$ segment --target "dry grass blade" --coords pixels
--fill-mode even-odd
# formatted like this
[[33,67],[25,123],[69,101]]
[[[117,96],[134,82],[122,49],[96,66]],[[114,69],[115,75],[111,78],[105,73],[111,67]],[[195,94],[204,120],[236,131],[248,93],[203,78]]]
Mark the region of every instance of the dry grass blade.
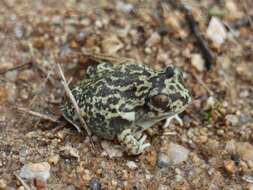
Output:
[[16,174],[14,172],[14,176],[19,180],[17,181],[21,181],[20,182],[23,186],[25,189],[26,190],[31,190],[31,188],[27,185],[23,179]]
[[196,75],[198,74],[193,73],[193,75],[195,78],[200,84],[208,93],[211,97],[212,95],[213,97],[214,93],[213,91],[209,89],[202,79],[198,76]]
[[23,112],[27,113],[29,114],[40,118],[46,120],[57,123],[59,123],[58,119],[54,117],[53,117],[43,114],[27,109],[28,108],[17,107],[17,110]]
[[249,14],[248,6],[249,8],[248,4],[249,4],[247,0],[240,0],[241,5],[242,3],[243,9],[246,15],[251,28],[253,28],[253,22],[251,17]]
[[126,62],[133,61],[133,59],[126,58],[114,56],[100,53],[93,52],[89,50],[85,49],[82,49],[82,51],[83,55],[87,56],[91,59],[98,62],[102,60],[108,61],[112,63],[116,63],[118,64]]
[[[57,63],[58,68],[62,81],[62,83],[67,94],[67,95],[71,101],[73,105],[79,119],[82,127],[84,128],[87,133],[89,138],[92,145],[93,151],[94,149],[95,151],[94,146],[91,136],[91,132],[87,126],[87,125],[82,116],[81,117],[81,112],[79,107],[75,99],[75,98],[72,93],[67,84],[67,82],[65,78],[62,70],[60,65]],[[81,129],[76,126],[75,126],[80,133]]]

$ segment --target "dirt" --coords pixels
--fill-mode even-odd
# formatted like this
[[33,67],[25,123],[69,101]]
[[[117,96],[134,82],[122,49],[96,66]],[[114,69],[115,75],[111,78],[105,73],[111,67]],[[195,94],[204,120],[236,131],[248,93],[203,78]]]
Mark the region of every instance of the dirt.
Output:
[[[63,1],[43,0],[39,1],[27,0],[1,0],[0,6],[0,189],[26,189],[26,185],[32,189],[115,189],[119,190],[142,189],[213,189],[253,189],[253,58],[253,26],[249,24],[233,29],[226,29],[227,36],[223,44],[218,44],[209,39],[204,38],[216,60],[209,69],[205,67],[201,52],[194,36],[190,30],[183,10],[168,5],[163,8],[163,14],[159,16],[161,12],[156,3],[150,0],[142,1],[77,0]],[[162,69],[171,64],[181,68],[185,74],[185,82],[192,95],[192,102],[181,116],[183,123],[182,127],[174,121],[168,129],[161,129],[161,123],[147,132],[148,138],[152,145],[149,149],[139,156],[129,156],[125,154],[116,154],[113,158],[101,145],[101,139],[94,138],[95,153],[89,139],[85,133],[78,133],[75,128],[63,121],[53,122],[41,116],[47,116],[54,120],[60,118],[59,106],[65,94],[55,63],[60,63],[67,79],[73,83],[85,77],[86,68],[91,62],[87,55],[83,54],[83,49],[120,57],[131,58],[157,69]],[[222,22],[230,23],[253,14],[253,4],[249,1],[232,1],[192,0],[188,2],[192,7],[194,17],[198,24],[199,31],[204,37],[212,14],[218,16]],[[28,163],[41,163],[47,161],[50,165],[50,176],[47,180],[33,179],[19,179],[14,175],[20,175],[21,168]],[[111,142],[112,151],[117,142]],[[167,153],[176,154],[180,152],[179,157]],[[41,115],[35,116],[31,111]]]

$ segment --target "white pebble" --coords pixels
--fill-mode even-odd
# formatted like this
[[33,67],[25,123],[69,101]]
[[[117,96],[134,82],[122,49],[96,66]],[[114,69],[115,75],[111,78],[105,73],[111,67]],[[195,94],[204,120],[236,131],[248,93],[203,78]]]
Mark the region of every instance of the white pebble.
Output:
[[216,17],[212,17],[206,32],[207,37],[215,43],[219,44],[220,45],[224,42],[227,36],[227,34],[226,30],[224,26],[220,20],[220,19]]
[[48,162],[43,162],[39,163],[29,163],[23,166],[21,169],[19,176],[22,178],[26,179],[30,179],[37,178],[42,180],[45,181],[50,177],[50,166]]

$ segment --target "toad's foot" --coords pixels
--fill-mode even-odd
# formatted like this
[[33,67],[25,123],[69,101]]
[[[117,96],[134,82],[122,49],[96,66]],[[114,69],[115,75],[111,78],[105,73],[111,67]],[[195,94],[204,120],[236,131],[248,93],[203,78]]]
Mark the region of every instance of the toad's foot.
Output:
[[144,135],[139,138],[137,138],[135,134],[130,130],[132,129],[125,129],[123,132],[118,135],[118,139],[121,144],[124,148],[128,154],[135,155],[137,155],[143,152],[146,148],[150,146],[150,144],[148,143],[144,143],[147,136],[145,135]]
[[163,128],[167,128],[172,120],[175,119],[176,119],[180,126],[184,125],[183,124],[183,122],[181,118],[177,115],[167,118],[165,124],[164,123]]

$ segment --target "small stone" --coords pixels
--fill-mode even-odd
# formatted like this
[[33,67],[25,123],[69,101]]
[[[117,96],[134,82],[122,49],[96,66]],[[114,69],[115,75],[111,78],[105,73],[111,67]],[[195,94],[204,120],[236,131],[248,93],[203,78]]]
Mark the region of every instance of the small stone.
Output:
[[166,52],[162,52],[160,51],[157,56],[157,61],[164,62],[166,62],[169,58],[168,53]]
[[241,78],[246,81],[249,82],[253,83],[253,79],[252,75],[253,71],[253,66],[250,62],[246,62],[246,63],[243,62],[241,63],[236,67],[236,71],[237,73],[240,77]]
[[116,9],[118,9],[118,10],[126,13],[130,13],[134,8],[133,4],[127,3],[122,2],[124,1],[118,1],[120,0],[116,1]]
[[170,143],[167,148],[166,152],[164,152],[166,156],[163,157],[164,161],[167,161],[165,162],[166,164],[168,163],[169,165],[174,164],[172,165],[177,164],[178,164],[183,162],[187,160],[189,152],[189,150],[180,145],[174,143]]
[[247,113],[241,112],[239,118],[240,122],[243,124],[248,123],[249,122],[251,118]]
[[18,72],[16,71],[18,70],[12,70],[14,71],[9,71],[5,73],[5,77],[10,81],[14,82],[16,80]]
[[204,109],[207,110],[215,108],[215,106],[216,106],[218,102],[217,99],[212,96],[208,97],[208,98],[206,102],[205,101]]
[[7,98],[9,102],[15,102],[17,94],[17,87],[15,83],[11,83],[7,82],[5,86],[8,93],[8,98]]
[[237,143],[236,146],[236,150],[239,155],[240,155],[242,160],[249,162],[249,161],[253,162],[253,147],[250,143],[246,142],[239,142],[241,143]]
[[253,183],[253,176],[248,175],[244,175],[243,177],[242,175],[242,179],[247,182],[249,183]]
[[236,166],[234,161],[230,160],[226,160],[225,162],[224,160],[224,167],[226,171],[229,175],[233,175],[234,174],[236,170]]
[[30,179],[37,178],[42,180],[45,181],[50,177],[50,167],[49,163],[45,162],[40,162],[42,163],[31,163],[24,165],[21,169],[20,174],[19,174],[21,178],[28,179]]
[[63,23],[63,17],[60,15],[54,15],[51,19],[52,24],[57,25],[61,25],[59,24]]
[[19,186],[17,190],[26,190],[24,186],[20,186],[20,188]]
[[0,189],[5,189],[7,187],[7,183],[4,179],[0,179]]
[[238,125],[239,124],[239,120],[238,116],[230,114],[228,114],[228,116],[227,114],[225,118],[227,122],[227,123],[233,126],[233,127]]
[[127,161],[127,163],[126,164],[129,169],[134,170],[138,168],[138,165],[133,161]]
[[236,145],[234,140],[231,140],[227,142],[225,146],[225,150],[229,153],[231,154],[235,152],[236,150]]
[[82,32],[78,33],[78,34],[76,38],[77,42],[79,43],[83,43],[85,41],[87,34],[85,32]]
[[114,145],[110,142],[106,141],[102,141],[101,144],[102,148],[105,150],[106,156],[107,154],[110,158],[117,157],[121,157],[123,156],[123,152],[121,148],[117,145]]
[[35,178],[34,183],[35,187],[39,190],[39,189],[43,189],[47,186],[46,185],[45,181]]
[[165,24],[168,28],[169,33],[173,35],[173,37],[177,38],[182,39],[186,38],[187,34],[182,28],[180,25],[180,19],[178,14],[173,14],[175,13],[171,12],[169,13],[165,16],[164,21]]
[[207,37],[215,43],[219,45],[221,45],[225,40],[227,36],[227,34],[226,30],[224,26],[220,20],[220,19],[216,17],[212,17],[210,21],[209,25],[206,32]]
[[52,154],[54,155],[50,155],[48,159],[48,162],[51,164],[56,165],[58,163],[60,156],[57,154]]
[[14,30],[15,36],[20,39],[21,38],[22,38],[24,34],[24,30],[22,26],[23,25],[19,25],[15,27]]
[[169,166],[169,162],[170,162],[169,158],[166,154],[162,153],[161,152],[158,156],[157,162],[157,166],[161,168],[164,168]]
[[91,190],[101,190],[102,185],[101,184],[100,180],[97,178],[92,178],[89,182],[89,186]]
[[12,62],[7,62],[4,60],[0,60],[0,72],[5,71],[12,68],[14,66]]
[[151,48],[150,47],[146,47],[144,50],[145,53],[147,54],[151,54],[152,52]]
[[22,89],[21,90],[19,94],[20,98],[24,100],[27,100],[29,98],[29,94],[27,90],[24,88]]
[[22,71],[18,76],[18,79],[24,81],[28,81],[33,79],[35,75],[33,71],[31,70],[26,70]]
[[192,54],[191,57],[191,63],[197,70],[201,72],[204,71],[205,67],[205,62],[201,55],[202,54],[199,54],[195,53],[197,54]]
[[0,102],[4,102],[7,98],[8,97],[8,93],[6,87],[4,85],[0,85]]
[[117,36],[113,35],[110,36],[105,38],[101,43],[102,47],[102,51],[105,53],[110,54],[115,54],[118,50],[122,49],[124,45],[123,44],[118,38]]
[[65,157],[68,157],[77,159],[78,161],[80,160],[79,151],[75,148],[69,145],[65,145],[67,146],[62,147],[60,151],[60,154]]
[[237,5],[236,1],[230,0],[232,1],[225,1],[225,7],[228,11],[228,13],[231,17],[235,19],[235,18],[239,18],[243,17],[243,12],[239,10],[238,3]]
[[146,42],[147,47],[148,46],[152,46],[159,43],[161,40],[161,36],[156,32],[154,32]]
[[168,190],[170,188],[168,186],[160,184],[158,187],[158,190]]

